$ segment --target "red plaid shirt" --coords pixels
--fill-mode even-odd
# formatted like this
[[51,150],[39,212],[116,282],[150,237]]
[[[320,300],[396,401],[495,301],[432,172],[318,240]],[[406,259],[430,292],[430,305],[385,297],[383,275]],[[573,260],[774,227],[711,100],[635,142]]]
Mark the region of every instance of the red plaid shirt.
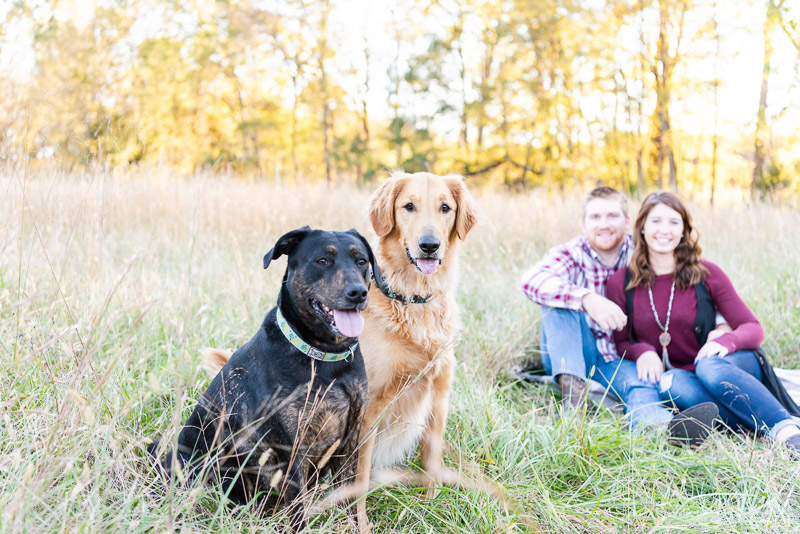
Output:
[[[605,297],[607,281],[615,272],[629,264],[633,251],[633,240],[631,235],[625,235],[617,260],[612,266],[606,265],[589,243],[585,236],[580,236],[564,244],[551,248],[542,260],[524,274],[522,278],[522,290],[529,299],[543,306],[576,310],[582,310],[582,297],[592,291]],[[597,347],[606,362],[610,362],[618,358],[611,331],[603,329],[587,315],[587,322],[597,338]]]

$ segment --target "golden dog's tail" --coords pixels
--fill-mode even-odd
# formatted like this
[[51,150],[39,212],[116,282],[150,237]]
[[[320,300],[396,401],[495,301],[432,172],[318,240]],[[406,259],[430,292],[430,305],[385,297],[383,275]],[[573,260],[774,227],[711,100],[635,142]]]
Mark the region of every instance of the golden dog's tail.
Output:
[[203,351],[202,355],[203,367],[211,378],[213,379],[230,359],[232,352],[225,350],[210,348]]
[[453,486],[478,492],[491,497],[501,502],[507,512],[516,516],[516,520],[524,524],[529,532],[541,532],[541,527],[536,519],[527,514],[519,503],[507,494],[504,488],[479,471],[465,475],[451,468],[443,468],[433,477],[423,472],[394,468],[371,469],[370,483],[368,488],[361,488],[354,484],[345,484],[340,486],[313,505],[310,510],[310,514],[318,514],[334,506],[364,498],[369,493],[379,488],[389,486],[430,487],[435,484]]

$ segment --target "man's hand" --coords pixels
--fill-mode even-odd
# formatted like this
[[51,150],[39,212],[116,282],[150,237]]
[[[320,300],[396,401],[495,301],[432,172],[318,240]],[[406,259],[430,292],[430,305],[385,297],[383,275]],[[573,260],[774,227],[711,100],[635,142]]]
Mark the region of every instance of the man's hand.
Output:
[[618,305],[606,298],[594,292],[589,292],[582,299],[582,304],[583,308],[590,317],[604,329],[621,330],[627,323],[627,316]]
[[727,324],[718,324],[714,330],[710,331],[707,337],[707,342],[713,341],[724,334],[732,331],[732,328]]
[[638,377],[642,382],[655,384],[658,383],[664,371],[661,358],[653,351],[645,351],[636,361]]
[[719,343],[715,341],[707,341],[707,343],[699,350],[694,362],[696,366],[701,360],[710,356],[717,355],[723,357],[728,354],[728,349]]

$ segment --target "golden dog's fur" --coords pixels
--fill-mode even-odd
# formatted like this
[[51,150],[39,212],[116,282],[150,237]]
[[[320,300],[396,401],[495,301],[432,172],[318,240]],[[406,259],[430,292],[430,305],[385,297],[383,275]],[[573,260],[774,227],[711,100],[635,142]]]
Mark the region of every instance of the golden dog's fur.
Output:
[[[378,237],[378,244],[373,249],[387,286],[397,294],[431,297],[426,303],[406,303],[388,297],[373,283],[365,316],[365,327],[359,340],[367,371],[369,393],[361,433],[356,483],[338,489],[324,499],[317,510],[345,500],[363,496],[370,490],[370,473],[378,475],[379,483],[422,483],[429,487],[428,496],[435,496],[437,484],[449,483],[484,491],[508,503],[501,489],[480,475],[469,479],[443,466],[442,457],[449,396],[455,366],[454,345],[460,323],[455,294],[458,283],[458,247],[479,219],[476,205],[459,176],[438,176],[428,173],[395,173],[382,183],[369,201],[369,219]],[[436,236],[440,243],[436,256],[441,262],[433,274],[424,274],[408,259],[425,256],[419,246],[419,237]],[[418,445],[423,474],[383,469],[404,462]],[[225,352],[211,351],[206,356],[206,367],[210,372],[225,360]],[[368,523],[364,498],[356,503],[359,530],[366,531]]]
[[[459,314],[455,298],[458,281],[458,246],[478,220],[477,209],[461,178],[456,176],[441,177],[426,173],[408,174],[396,173],[386,180],[372,196],[369,207],[369,219],[379,239],[375,253],[384,278],[394,292],[403,295],[431,296],[429,302],[407,304],[387,297],[374,285],[370,290],[370,304],[365,312],[365,328],[359,339],[367,368],[369,395],[364,419],[355,488],[357,493],[367,493],[371,467],[391,466],[405,460],[419,443],[422,468],[434,486],[442,469],[443,436],[448,408],[448,399],[455,365],[454,338],[459,326]],[[436,253],[441,263],[434,274],[423,274],[410,262],[406,251],[414,258],[423,255],[417,243],[422,235],[438,237],[440,245]],[[363,528],[367,525],[365,502],[362,498],[357,504],[359,526]]]
[[[441,439],[447,412],[447,403],[454,363],[453,342],[460,319],[454,293],[458,282],[458,245],[475,223],[477,215],[475,205],[459,177],[439,177],[425,172],[412,175],[396,174],[384,182],[370,200],[369,219],[379,238],[376,255],[387,285],[397,294],[431,296],[425,304],[407,304],[388,298],[376,286],[371,288],[370,305],[365,312],[366,325],[360,339],[365,358],[370,386],[365,433],[373,423],[378,423],[374,441],[373,463],[377,466],[392,465],[403,459],[411,447],[400,443],[414,433],[413,446],[424,433],[422,444],[423,467],[428,473],[436,472],[441,459]],[[422,274],[409,261],[406,250],[414,257],[422,255],[416,243],[423,234],[438,237],[441,243],[437,254],[442,263],[434,274]],[[367,457],[368,447],[362,446],[361,457]],[[447,213],[442,213],[442,204],[451,207]],[[404,208],[410,203],[414,205],[413,212]]]

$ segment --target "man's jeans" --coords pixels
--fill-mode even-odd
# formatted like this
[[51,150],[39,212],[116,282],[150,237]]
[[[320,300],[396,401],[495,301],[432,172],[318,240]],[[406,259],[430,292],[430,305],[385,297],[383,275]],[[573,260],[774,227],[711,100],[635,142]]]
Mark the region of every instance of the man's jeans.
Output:
[[724,357],[714,356],[701,360],[694,372],[678,369],[669,370],[661,377],[660,388],[661,399],[681,410],[702,402],[713,402],[718,406],[720,418],[732,429],[739,427],[755,430],[774,438],[778,431],[787,426],[796,424],[787,411],[764,385],[761,381],[761,370],[756,355],[750,351],[738,351]]
[[631,428],[635,429],[658,423],[665,423],[671,420],[673,416],[662,404],[657,387],[643,382],[639,380],[635,362],[619,359],[607,363],[597,349],[596,339],[587,322],[585,313],[566,309],[542,307],[542,361],[547,373],[556,377],[561,374],[570,374],[586,380],[590,370],[594,366],[595,372],[590,378],[608,389],[622,399]]

